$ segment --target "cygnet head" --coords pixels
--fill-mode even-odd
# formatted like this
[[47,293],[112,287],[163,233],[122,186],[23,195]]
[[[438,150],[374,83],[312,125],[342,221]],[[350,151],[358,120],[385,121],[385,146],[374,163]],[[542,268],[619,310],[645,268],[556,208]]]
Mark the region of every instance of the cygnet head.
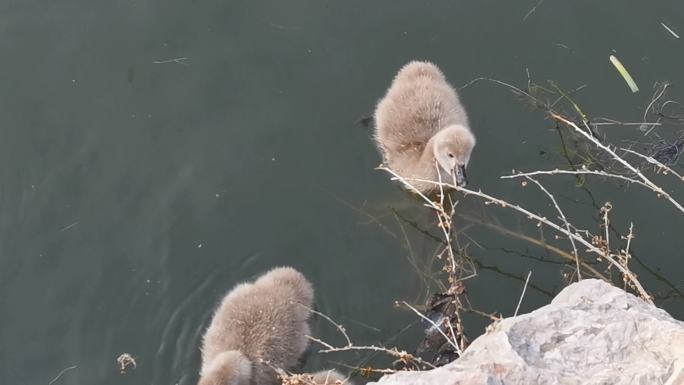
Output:
[[463,186],[467,185],[466,169],[473,148],[475,144],[475,137],[467,127],[460,125],[452,125],[446,127],[438,132],[435,136],[433,143],[433,153],[435,158],[441,169],[442,176],[442,180],[447,181],[451,179],[447,176],[455,175],[457,186]]
[[405,80],[414,79],[419,77],[423,77],[440,80],[445,80],[444,74],[442,72],[435,64],[425,61],[411,61],[399,70],[396,76],[396,80]]
[[308,307],[312,307],[313,298],[314,296],[313,289],[310,283],[303,274],[290,267],[277,267],[263,275],[254,283],[257,285],[269,285],[278,288],[287,288],[293,291],[294,296],[293,300],[302,304]]
[[252,363],[240,351],[225,351],[216,356],[209,366],[205,369],[201,375],[198,385],[249,385],[252,377]]

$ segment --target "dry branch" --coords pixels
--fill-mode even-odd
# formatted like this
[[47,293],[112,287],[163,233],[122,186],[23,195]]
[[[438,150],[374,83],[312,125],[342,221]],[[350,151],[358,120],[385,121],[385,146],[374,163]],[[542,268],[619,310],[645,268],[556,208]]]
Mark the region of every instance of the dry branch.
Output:
[[555,119],[560,121],[573,128],[578,133],[590,141],[596,146],[611,156],[615,160],[622,165],[633,174],[636,175],[641,182],[644,182],[639,184],[646,186],[658,195],[664,197],[677,208],[680,212],[684,213],[684,207],[667,193],[664,189],[654,183],[648,178],[637,168],[615,153],[615,151],[608,146],[605,145],[588,133],[578,127],[575,123],[556,113],[551,113],[551,116]]
[[435,366],[428,362],[405,351],[394,348],[389,348],[372,345],[367,345],[361,346],[353,344],[344,327],[340,324],[336,322],[330,317],[324,314],[311,309],[308,309],[313,313],[321,316],[330,323],[333,324],[340,334],[342,334],[346,342],[347,342],[345,346],[337,347],[318,338],[307,335],[306,337],[312,341],[322,345],[325,349],[319,350],[318,353],[327,353],[349,351],[369,351],[382,352],[397,358],[400,361],[408,365],[413,364],[417,368],[421,369],[428,368],[435,368]]
[[670,173],[676,176],[680,181],[684,181],[684,176],[681,175],[668,166],[650,156],[647,156],[635,151],[625,148],[621,148],[622,151],[635,155],[643,159],[649,163],[658,167],[660,171],[664,174]]
[[651,302],[651,298],[636,277],[634,273],[619,263],[608,253],[594,245],[579,234],[573,231],[569,231],[563,227],[548,219],[532,212],[520,206],[482,192],[481,190],[476,191],[448,183],[441,183],[429,180],[414,178],[404,178],[382,165],[379,169],[386,171],[392,175],[394,180],[398,180],[407,186],[411,186],[410,181],[437,184],[442,184],[444,188],[461,192],[466,195],[474,195],[484,199],[486,204],[495,204],[503,208],[509,208],[524,214],[530,219],[552,228],[568,237],[570,237],[587,248],[587,251],[596,254],[597,256],[605,259],[618,269],[629,281],[644,300]]
[[[458,343],[456,336],[450,323],[448,325],[451,330],[453,340],[447,334],[442,331],[442,325],[439,325],[423,314],[414,307],[404,301],[399,302],[410,309],[415,313],[421,318],[426,321],[434,327],[457,352],[458,352],[459,356],[462,355],[462,350]],[[448,322],[448,317],[444,320]]]
[[[564,223],[567,230],[569,233],[571,230],[571,226],[566,217],[563,211],[562,211],[555,198],[540,182],[533,178],[526,176],[526,178],[537,185],[549,198],[555,207]],[[576,268],[576,272],[579,280],[581,277],[579,259],[577,248],[574,240],[571,236],[569,239],[571,243],[573,250],[573,254],[575,258]]]

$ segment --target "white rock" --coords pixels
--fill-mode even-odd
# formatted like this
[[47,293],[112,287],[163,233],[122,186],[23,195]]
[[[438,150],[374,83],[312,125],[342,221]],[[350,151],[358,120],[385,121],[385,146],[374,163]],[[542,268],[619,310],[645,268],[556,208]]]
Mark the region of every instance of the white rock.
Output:
[[569,286],[556,296],[550,304],[530,313],[503,320],[488,333],[477,338],[466,350],[463,357],[441,368],[423,372],[403,372],[383,377],[378,383],[382,385],[542,385],[633,385],[684,385],[684,322],[673,319],[668,313],[600,280],[587,279]]

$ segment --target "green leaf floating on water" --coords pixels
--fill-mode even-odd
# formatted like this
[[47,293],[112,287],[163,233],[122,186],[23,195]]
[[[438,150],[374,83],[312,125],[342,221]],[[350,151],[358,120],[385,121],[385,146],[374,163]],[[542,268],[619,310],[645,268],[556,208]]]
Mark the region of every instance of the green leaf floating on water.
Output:
[[618,58],[611,54],[610,60],[615,67],[626,82],[630,88],[633,93],[640,91],[636,83],[632,77],[627,70],[619,60]]

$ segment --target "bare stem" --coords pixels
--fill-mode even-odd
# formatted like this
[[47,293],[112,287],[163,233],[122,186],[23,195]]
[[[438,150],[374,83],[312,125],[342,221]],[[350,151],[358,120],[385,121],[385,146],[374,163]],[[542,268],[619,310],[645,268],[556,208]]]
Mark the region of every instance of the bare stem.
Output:
[[[609,254],[598,248],[580,235],[557,224],[518,205],[513,204],[485,193],[480,190],[476,191],[455,185],[457,184],[442,183],[445,188],[451,189],[469,195],[474,195],[484,199],[486,204],[495,204],[503,208],[509,208],[524,214],[530,219],[546,225],[567,236],[572,238],[579,243],[586,247],[588,251],[598,255],[600,257],[604,258],[613,265],[626,277],[630,280],[641,297],[645,300],[652,304],[651,298],[645,290],[634,274],[619,263]],[[379,169],[384,170],[391,174],[395,180],[400,180],[405,186],[411,186],[410,181],[437,184],[438,182],[424,179],[414,178],[403,178],[390,169],[381,166]]]
[[[533,178],[526,176],[526,178],[537,185],[549,198],[555,207],[565,225],[567,231],[571,233],[571,227],[565,215],[558,204],[555,198],[540,182]],[[569,239],[573,249],[573,254],[575,258],[577,278],[581,279],[580,267],[579,260],[578,252],[576,246],[575,241],[571,236]]]
[[684,214],[684,207],[674,199],[663,189],[654,183],[648,178],[637,168],[632,165],[624,159],[616,154],[614,150],[605,145],[588,133],[578,127],[575,123],[556,113],[551,113],[552,117],[560,121],[573,128],[577,132],[591,142],[596,146],[608,154],[632,173],[637,176],[639,180],[658,195],[663,196],[680,211]]
[[678,173],[671,168],[652,157],[644,155],[638,152],[625,148],[621,148],[621,150],[626,152],[637,156],[647,161],[647,162],[656,166],[661,170],[666,170],[662,173],[671,173],[677,177],[680,181],[684,181],[684,176]]
[[431,324],[446,340],[457,352],[459,356],[463,354],[459,346],[455,335],[453,335],[453,328],[452,330],[453,340],[445,333],[442,330],[442,325],[439,325],[423,314],[414,307],[404,301],[399,302],[410,309],[420,317],[424,320]]
[[524,287],[515,310],[513,317],[516,317],[520,308],[521,304],[525,294],[529,281],[532,272],[530,271],[527,276]]
[[48,384],[49,385],[51,385],[57,381],[62,375],[68,371],[78,368],[77,367],[75,364],[74,366],[72,366],[65,368],[58,373],[56,377],[51,380]]
[[320,316],[335,326],[338,331],[343,335],[347,343],[345,346],[340,347],[336,347],[320,339],[307,335],[306,338],[323,346],[325,349],[317,351],[320,353],[325,353],[349,351],[373,351],[382,352],[397,358],[406,363],[414,362],[425,367],[434,368],[436,367],[428,362],[405,351],[394,348],[387,348],[374,345],[357,346],[353,344],[344,327],[340,324],[336,322],[330,317],[324,314],[311,309],[309,309],[311,312]]
[[594,175],[618,179],[643,186],[650,189],[650,186],[641,181],[622,175],[609,173],[602,171],[585,169],[577,170],[567,170],[556,169],[552,170],[540,170],[529,172],[524,172],[508,175],[500,176],[501,179],[510,179],[541,175],[558,175],[562,174],[573,175]]

